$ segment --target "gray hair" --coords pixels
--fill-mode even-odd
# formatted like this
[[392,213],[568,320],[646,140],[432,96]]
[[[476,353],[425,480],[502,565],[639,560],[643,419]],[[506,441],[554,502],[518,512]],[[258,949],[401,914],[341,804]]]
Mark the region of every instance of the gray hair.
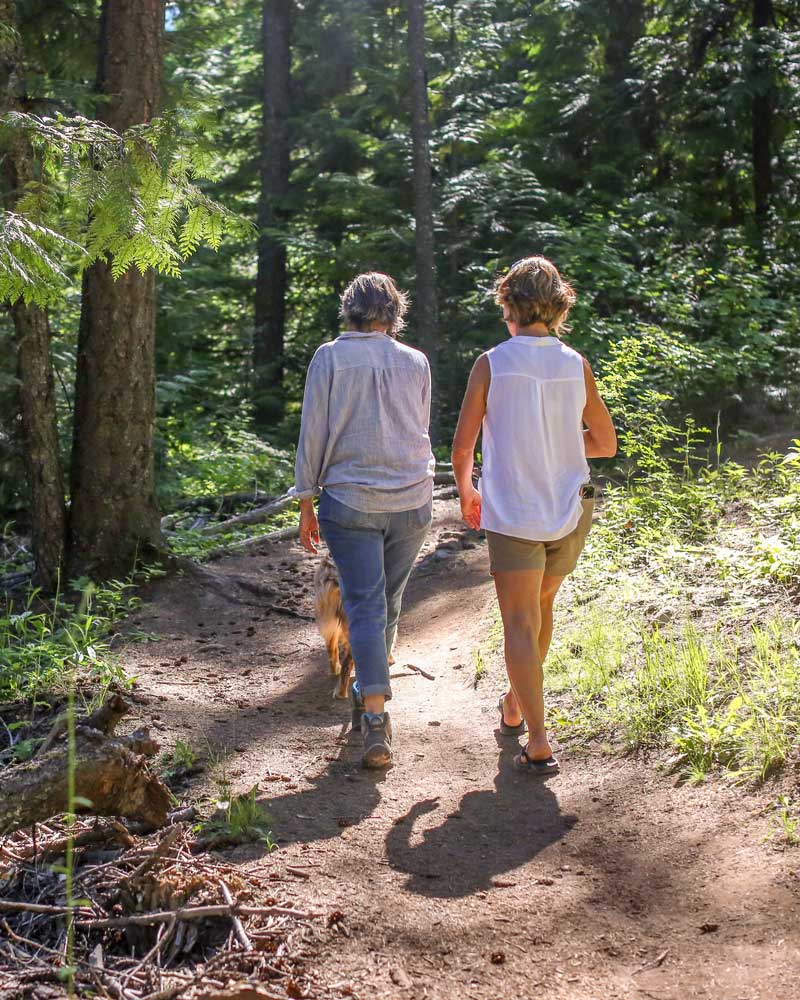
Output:
[[409,306],[409,299],[406,293],[398,289],[393,279],[388,275],[378,272],[368,272],[359,275],[348,285],[341,297],[340,315],[348,327],[360,331],[367,330],[376,325],[386,326],[389,333],[395,335],[405,327],[404,318]]

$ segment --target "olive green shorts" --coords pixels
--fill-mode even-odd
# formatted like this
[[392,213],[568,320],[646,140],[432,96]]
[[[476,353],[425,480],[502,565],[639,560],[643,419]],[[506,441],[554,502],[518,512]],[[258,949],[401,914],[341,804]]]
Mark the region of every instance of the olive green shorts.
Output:
[[536,541],[518,538],[486,530],[491,573],[519,570],[544,570],[545,575],[561,577],[568,575],[574,571],[591,527],[594,504],[594,499],[582,499],[583,510],[578,524],[574,530],[562,538],[550,541]]

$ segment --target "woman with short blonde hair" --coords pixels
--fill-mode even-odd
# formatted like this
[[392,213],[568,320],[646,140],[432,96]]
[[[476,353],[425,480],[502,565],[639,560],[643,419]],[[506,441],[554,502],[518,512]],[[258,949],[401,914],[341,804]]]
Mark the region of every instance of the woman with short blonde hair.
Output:
[[[514,759],[515,767],[543,777],[559,771],[545,731],[542,665],[552,636],[554,597],[565,577],[574,570],[591,524],[593,503],[587,458],[615,455],[616,437],[610,415],[601,398],[588,362],[559,339],[576,294],[551,261],[539,255],[518,260],[495,284],[494,293],[510,337],[477,359],[469,379],[453,444],[452,457],[465,523],[486,530],[491,568],[503,622],[509,691],[499,702],[499,730],[507,736],[528,732],[527,744]],[[479,492],[472,483],[474,448],[481,431],[483,464]]]

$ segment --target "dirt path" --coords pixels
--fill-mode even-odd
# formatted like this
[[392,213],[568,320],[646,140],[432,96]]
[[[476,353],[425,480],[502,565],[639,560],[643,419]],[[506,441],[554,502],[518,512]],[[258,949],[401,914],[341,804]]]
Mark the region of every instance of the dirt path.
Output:
[[[281,849],[269,855],[243,846],[231,855],[244,866],[268,873],[299,901],[343,913],[342,932],[324,931],[309,962],[329,985],[327,996],[447,998],[632,998],[742,1000],[788,1000],[800,991],[800,859],[797,851],[781,853],[761,841],[766,825],[757,800],[716,782],[697,789],[678,787],[640,762],[560,748],[562,774],[545,784],[510,769],[516,741],[498,737],[495,705],[503,681],[495,668],[473,689],[474,651],[484,640],[493,597],[485,549],[462,534],[455,503],[436,504],[435,532],[409,587],[400,633],[392,709],[397,763],[385,776],[360,770],[358,741],[347,740],[348,706],[331,700],[324,650],[312,623],[263,610],[266,603],[288,604],[310,614],[313,560],[288,543],[268,555],[213,564],[214,586],[176,580],[162,586],[134,624],[161,636],[160,641],[126,646],[123,661],[140,678],[141,712],[169,746],[178,736],[199,750],[232,751],[224,766],[238,792],[258,782]],[[410,661],[436,674],[433,682],[401,668]]]

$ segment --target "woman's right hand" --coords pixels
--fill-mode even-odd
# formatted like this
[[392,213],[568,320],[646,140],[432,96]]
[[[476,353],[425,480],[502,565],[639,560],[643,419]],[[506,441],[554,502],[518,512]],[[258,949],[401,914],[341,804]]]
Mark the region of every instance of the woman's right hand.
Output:
[[301,543],[306,550],[312,554],[316,554],[320,543],[319,526],[316,514],[313,506],[313,501],[310,498],[300,501],[300,517],[299,534]]
[[462,518],[469,527],[479,531],[481,520],[481,496],[477,489],[470,487],[461,495],[460,500]]

